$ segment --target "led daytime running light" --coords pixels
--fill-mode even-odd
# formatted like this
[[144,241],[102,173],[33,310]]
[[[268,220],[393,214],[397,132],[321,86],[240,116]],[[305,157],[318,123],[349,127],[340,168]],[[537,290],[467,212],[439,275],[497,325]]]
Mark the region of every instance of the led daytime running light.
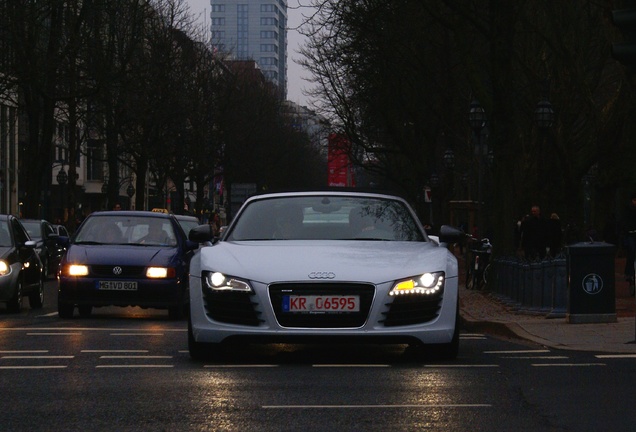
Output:
[[429,295],[437,294],[443,287],[444,276],[441,274],[435,274],[427,273],[418,278],[414,278],[398,282],[388,294],[392,296],[412,294]]

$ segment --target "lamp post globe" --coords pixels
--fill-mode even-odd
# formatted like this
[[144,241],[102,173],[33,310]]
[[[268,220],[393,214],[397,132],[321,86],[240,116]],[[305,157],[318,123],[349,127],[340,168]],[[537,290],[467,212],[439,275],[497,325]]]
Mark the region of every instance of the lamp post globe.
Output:
[[135,193],[135,189],[132,184],[133,183],[129,183],[129,184],[126,190],[128,196],[131,198],[133,197]]
[[67,184],[68,180],[68,176],[63,167],[61,167],[60,170],[56,176],[57,183],[62,186]]
[[537,108],[535,110],[535,116],[538,126],[541,130],[545,130],[549,128],[553,125],[554,119],[554,111],[551,103],[547,99],[543,99],[537,104]]
[[476,133],[478,135],[485,126],[486,122],[486,114],[484,109],[476,99],[471,102],[470,106],[469,115],[469,123],[471,127]]

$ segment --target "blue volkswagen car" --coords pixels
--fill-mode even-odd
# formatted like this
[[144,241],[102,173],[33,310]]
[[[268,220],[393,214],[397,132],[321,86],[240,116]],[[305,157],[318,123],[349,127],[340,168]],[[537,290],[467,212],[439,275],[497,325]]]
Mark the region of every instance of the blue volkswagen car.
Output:
[[190,260],[198,244],[187,239],[174,215],[145,211],[106,211],[93,213],[87,217],[70,240],[67,251],[60,264],[58,276],[58,311],[60,318],[73,318],[76,306],[81,317],[91,316],[94,307],[109,306],[138,306],[144,308],[167,309],[171,318],[180,319],[188,307],[188,269]]

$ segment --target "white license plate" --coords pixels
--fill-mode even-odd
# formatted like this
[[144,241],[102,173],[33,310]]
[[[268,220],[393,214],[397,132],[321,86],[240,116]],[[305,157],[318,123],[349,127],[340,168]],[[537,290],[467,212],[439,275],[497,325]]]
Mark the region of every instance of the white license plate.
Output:
[[106,290],[127,291],[133,291],[137,290],[137,282],[133,281],[98,281],[98,290]]
[[283,312],[309,313],[314,312],[336,313],[343,312],[360,312],[360,301],[359,296],[355,295],[348,296],[334,295],[329,296],[309,295],[287,295],[283,297],[283,304],[282,306]]

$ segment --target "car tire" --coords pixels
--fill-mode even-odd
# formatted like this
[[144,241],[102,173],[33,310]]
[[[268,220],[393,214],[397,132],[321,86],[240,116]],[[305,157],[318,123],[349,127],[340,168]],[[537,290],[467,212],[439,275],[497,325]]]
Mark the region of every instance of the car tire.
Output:
[[441,344],[437,345],[437,358],[444,360],[453,360],[457,358],[459,351],[459,342],[460,324],[460,320],[459,307],[457,307],[456,313],[455,326],[453,336],[451,342],[445,344]]
[[78,306],[79,316],[83,318],[87,318],[91,317],[93,308],[92,305],[82,305]]
[[74,311],[74,305],[72,304],[61,302],[58,301],[58,312],[59,318],[68,319],[74,318],[73,317]]
[[29,304],[32,309],[40,309],[43,307],[44,295],[44,282],[41,278],[35,292],[31,292],[28,297],[29,297]]
[[18,276],[18,279],[13,297],[10,298],[6,305],[9,312],[14,313],[19,313],[21,308],[23,289],[21,278],[21,276]]

